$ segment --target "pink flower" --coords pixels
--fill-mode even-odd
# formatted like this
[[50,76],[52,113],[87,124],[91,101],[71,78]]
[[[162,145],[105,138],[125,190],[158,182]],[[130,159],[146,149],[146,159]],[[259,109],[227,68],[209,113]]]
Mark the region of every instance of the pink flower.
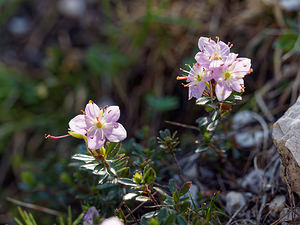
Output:
[[110,142],[119,142],[125,139],[127,135],[125,128],[121,124],[117,122],[120,116],[120,111],[118,106],[111,106],[103,109],[98,107],[96,104],[91,101],[85,107],[84,114],[76,116],[69,122],[69,126],[71,130],[77,133],[82,135],[86,135],[86,139],[87,145],[89,149],[94,150],[98,149],[104,145],[106,137]]
[[227,98],[231,95],[232,91],[233,90],[239,92],[243,92],[244,90],[244,79],[243,81],[244,76],[252,72],[252,69],[250,69],[251,65],[251,60],[247,58],[236,58],[236,54],[230,53],[223,65],[221,66],[219,70],[215,71],[214,78],[217,82],[217,84],[215,88],[216,95],[218,100],[221,101],[225,100]]
[[185,86],[189,87],[189,99],[193,98],[191,97],[199,98],[201,97],[206,87],[206,82],[207,82],[212,79],[211,76],[211,71],[210,71],[206,68],[202,66],[201,67],[199,63],[195,63],[192,68],[188,65],[186,65],[190,67],[190,71],[182,70],[182,71],[187,73],[189,75],[187,76],[177,77],[177,80],[182,80],[186,79],[189,83],[186,85]]
[[199,64],[208,68],[211,69],[217,68],[223,64],[230,52],[230,47],[222,41],[221,42],[217,36],[217,42],[206,37],[200,37],[198,42],[198,46],[200,50],[201,51],[196,54],[195,59]]

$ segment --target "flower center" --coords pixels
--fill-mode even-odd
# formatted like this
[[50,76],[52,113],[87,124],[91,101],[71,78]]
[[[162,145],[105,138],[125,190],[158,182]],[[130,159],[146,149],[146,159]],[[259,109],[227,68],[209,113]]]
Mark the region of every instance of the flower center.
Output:
[[214,55],[212,59],[213,60],[222,60],[222,59],[221,55],[220,57],[218,53],[214,53]]
[[196,77],[197,81],[201,82],[200,81],[202,80],[203,76],[202,74],[197,74]]
[[100,122],[99,117],[96,117],[97,121],[95,125],[96,125],[97,128],[102,128],[103,126],[104,125]]
[[226,81],[227,80],[231,78],[231,73],[228,71],[226,71],[224,75]]

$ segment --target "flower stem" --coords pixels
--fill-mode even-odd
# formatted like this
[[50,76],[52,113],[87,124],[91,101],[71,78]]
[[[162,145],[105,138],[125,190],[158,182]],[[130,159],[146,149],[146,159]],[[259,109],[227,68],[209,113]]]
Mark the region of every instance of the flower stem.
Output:
[[169,151],[172,155],[174,161],[176,165],[178,174],[180,178],[184,183],[185,180],[183,176],[182,177],[182,172],[177,159],[174,151],[173,150],[172,146],[168,145]]

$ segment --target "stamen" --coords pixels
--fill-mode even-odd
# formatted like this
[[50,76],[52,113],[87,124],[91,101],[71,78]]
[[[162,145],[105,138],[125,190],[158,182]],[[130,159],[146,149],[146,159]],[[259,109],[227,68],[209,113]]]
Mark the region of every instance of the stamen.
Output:
[[219,43],[219,38],[220,40],[219,36],[216,36],[217,43],[218,41]]
[[192,69],[190,65],[189,64],[185,64],[185,66],[190,67],[188,68]]
[[176,79],[179,80],[190,79],[194,79],[196,78],[192,76],[188,76],[180,77],[178,75]]
[[251,69],[247,71],[235,71],[232,73],[245,73],[249,74],[253,72],[253,69]]
[[109,106],[107,105],[105,105],[104,108],[105,109]]
[[86,115],[86,112],[83,110],[80,111],[85,115]]
[[187,71],[181,68],[180,69],[180,70],[188,74],[191,74],[191,71]]
[[89,105],[90,103],[94,104],[95,103],[91,100],[89,100]]
[[53,136],[49,134],[47,134],[49,135],[45,134],[45,139],[49,139],[47,138],[54,139],[61,139],[67,137],[72,135],[68,134],[61,136]]

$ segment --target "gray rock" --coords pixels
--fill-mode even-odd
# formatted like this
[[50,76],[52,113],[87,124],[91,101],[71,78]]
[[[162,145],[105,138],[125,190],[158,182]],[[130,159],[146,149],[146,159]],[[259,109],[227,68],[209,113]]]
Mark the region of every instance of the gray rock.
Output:
[[9,24],[8,28],[10,32],[16,35],[22,35],[26,33],[29,29],[29,23],[28,19],[27,19],[23,17],[13,17],[9,23]]
[[288,11],[295,11],[300,10],[300,1],[298,0],[280,0],[279,3],[280,6],[284,9]]
[[249,190],[254,193],[259,193],[261,189],[262,181],[264,175],[264,171],[261,169],[259,169],[255,170],[255,169],[250,172],[243,178],[239,180],[240,185],[244,188]]
[[58,3],[58,8],[61,13],[67,16],[77,18],[81,17],[84,13],[86,8],[86,4],[85,0],[60,0]]
[[280,214],[281,222],[282,225],[298,224],[300,224],[295,222],[298,221],[299,221],[299,216],[298,216],[300,212],[300,208],[298,207],[297,207],[294,213],[291,209],[287,208],[284,208],[281,212]]
[[270,202],[269,206],[270,212],[271,210],[271,215],[275,217],[278,214],[284,209],[286,200],[285,196],[281,195],[282,196],[277,196]]
[[232,192],[228,192],[225,198],[226,202],[226,207],[225,207],[227,212],[231,215],[232,215],[238,210],[246,204],[246,200],[242,193],[238,193],[240,192],[230,191]]
[[252,115],[252,112],[249,110],[244,110],[239,112],[234,115],[232,125],[233,129],[236,130],[241,128],[245,126],[250,123],[254,122],[255,120]]
[[290,188],[300,196],[300,96],[296,103],[288,109],[286,113],[273,125],[273,130],[272,134],[273,136],[273,141],[276,146],[280,156],[282,164],[281,169],[281,174],[284,180]]
[[235,139],[238,145],[244,148],[248,148],[256,146],[260,143],[262,142],[264,133],[263,132],[262,130],[258,130],[253,132],[251,131],[238,132],[235,136]]
[[249,127],[251,123],[257,122],[257,120],[255,114],[249,110],[244,110],[246,111],[237,112],[233,118],[232,125],[235,135],[235,139],[238,145],[244,148],[247,148],[254,147],[261,143],[263,139],[264,133],[262,130],[253,130]]

